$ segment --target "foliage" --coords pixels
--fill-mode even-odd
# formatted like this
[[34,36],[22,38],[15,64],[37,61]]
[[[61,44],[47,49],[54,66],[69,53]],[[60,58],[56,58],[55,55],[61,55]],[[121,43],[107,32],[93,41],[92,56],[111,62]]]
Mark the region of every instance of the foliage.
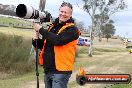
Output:
[[101,13],[99,13],[103,15],[106,14],[109,16],[119,11],[123,10],[128,6],[126,5],[124,0],[107,0],[109,1],[105,0],[98,0],[98,6]]
[[78,22],[76,20],[76,25],[81,32],[85,31],[84,30],[84,23],[82,21]]
[[[88,12],[91,18],[92,24],[91,23],[92,28],[92,32],[95,33],[92,35],[97,36],[98,34],[99,38],[99,42],[100,41],[102,40],[100,39],[102,34],[102,29],[105,24],[107,24],[107,23],[109,20],[110,16],[117,12],[124,10],[127,6],[124,0],[82,0],[84,3],[83,8],[85,12],[86,10],[87,14]],[[97,19],[95,15],[98,15],[98,17]],[[93,27],[94,25],[94,29]]]
[[0,34],[0,42],[1,40],[0,45],[0,65],[1,69],[0,67],[1,72],[9,73],[9,74],[11,73],[16,74],[20,74],[28,72],[32,70],[34,66],[33,67],[33,62],[29,60],[30,56],[29,53],[30,49],[29,45],[24,42],[22,37],[20,36],[13,35],[11,36],[2,34],[1,32]]
[[[99,16],[100,28],[101,32],[105,32],[103,30],[103,26],[105,25],[109,26],[107,24],[110,19],[109,19],[111,15],[113,15],[115,13],[125,9],[127,7],[124,0],[107,0],[109,1],[103,0],[99,0],[98,3],[98,7],[100,12]],[[107,38],[108,38],[111,36],[108,34],[106,34]],[[112,25],[111,26],[112,28]]]
[[105,26],[103,26],[102,30],[103,34],[105,37],[105,39],[106,37],[108,42],[108,38],[109,38],[115,34],[115,30],[116,30],[113,24],[113,21],[111,20],[110,19],[109,23],[105,24]]

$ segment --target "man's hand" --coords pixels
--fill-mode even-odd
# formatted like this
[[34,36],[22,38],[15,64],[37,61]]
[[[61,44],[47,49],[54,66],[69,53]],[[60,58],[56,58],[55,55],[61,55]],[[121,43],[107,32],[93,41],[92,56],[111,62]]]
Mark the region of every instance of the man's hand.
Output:
[[33,23],[33,26],[32,24],[33,29],[37,32],[39,32],[40,28],[42,28],[42,26],[37,23]]
[[34,32],[32,38],[34,40],[38,39],[39,33],[40,32]]

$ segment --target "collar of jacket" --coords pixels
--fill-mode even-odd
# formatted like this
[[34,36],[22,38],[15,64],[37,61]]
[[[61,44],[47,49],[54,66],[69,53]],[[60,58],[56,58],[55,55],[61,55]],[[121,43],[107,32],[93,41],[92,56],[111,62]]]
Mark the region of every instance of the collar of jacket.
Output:
[[53,21],[53,25],[57,25],[61,24],[62,25],[66,25],[66,23],[74,23],[74,19],[71,17],[70,19],[65,22],[63,22],[59,23],[59,18],[56,18],[54,22]]

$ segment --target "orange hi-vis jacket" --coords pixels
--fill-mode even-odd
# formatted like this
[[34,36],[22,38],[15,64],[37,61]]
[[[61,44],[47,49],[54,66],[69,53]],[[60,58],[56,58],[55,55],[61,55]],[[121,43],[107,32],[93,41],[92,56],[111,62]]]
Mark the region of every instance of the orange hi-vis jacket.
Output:
[[[74,64],[75,56],[76,48],[77,40],[75,40],[73,41],[61,46],[54,46],[55,60],[55,65],[57,70],[60,71],[72,71]],[[42,56],[43,56],[44,52],[44,47],[46,43],[46,39],[44,42],[44,45],[41,52],[40,51],[39,60],[39,64],[42,65],[44,64],[44,61],[42,60],[44,60]],[[72,23],[68,23],[62,27],[59,31],[58,34],[61,33],[65,28],[75,25]],[[48,29],[49,32],[50,30],[53,26],[53,25]]]

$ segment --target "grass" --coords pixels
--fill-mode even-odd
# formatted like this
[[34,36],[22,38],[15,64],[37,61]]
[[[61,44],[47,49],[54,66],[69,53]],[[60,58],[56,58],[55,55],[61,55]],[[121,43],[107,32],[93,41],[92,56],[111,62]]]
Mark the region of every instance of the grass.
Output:
[[[77,69],[74,71],[77,71],[78,67],[80,66],[84,68],[87,74],[114,74],[114,73],[117,74],[123,74],[123,73],[132,75],[131,67],[132,65],[131,65],[132,63],[130,55],[126,52],[122,51],[124,52],[113,52],[115,53],[111,52],[106,52],[101,55],[94,55],[94,57],[90,58],[85,56],[78,59],[75,65],[75,69]],[[79,86],[76,82],[77,81],[74,81],[69,84],[70,87],[68,88],[87,88],[87,86],[91,88],[132,88],[132,84],[98,84],[98,86],[93,84],[89,84],[85,85],[82,87]]]
[[122,52],[126,51],[126,50],[119,48],[94,48],[94,51],[103,52]]
[[26,39],[31,39],[34,31],[30,29],[31,30],[22,29],[18,28],[6,27],[0,27],[0,32],[8,35],[15,35],[22,36]]
[[[21,86],[26,86],[24,85],[31,81],[36,81],[36,75],[34,70],[33,72],[23,75],[18,75],[13,77],[13,76],[9,78],[2,80],[0,80],[0,88],[20,88],[20,86],[23,87]],[[40,69],[39,72],[40,74],[39,77],[41,81],[43,78],[43,71],[42,70],[44,69]]]
[[2,33],[0,33],[0,42],[1,40],[0,45],[0,65],[1,69],[0,67],[1,72],[3,72],[13,74],[21,74],[25,73],[30,72],[33,68],[34,67],[33,60],[30,60],[30,53],[29,55],[31,45],[26,43],[25,42],[22,36],[12,35],[8,35],[8,36]]
[[[109,39],[111,40],[107,43],[106,41],[98,42],[95,40],[94,44],[97,44],[93,46],[93,50],[94,48],[93,57],[90,57],[87,55],[88,51],[88,47],[84,46],[84,47],[79,46],[78,49],[78,57],[76,58],[75,67],[73,73],[77,71],[80,66],[84,68],[88,74],[93,73],[100,73],[104,74],[109,73],[127,73],[131,75],[132,75],[131,66],[132,63],[131,58],[131,54],[128,53],[127,49],[124,48],[124,46],[122,46],[120,40],[115,40]],[[20,88],[20,86],[22,86],[29,85],[29,81],[30,82],[36,81],[35,71],[32,72],[27,74],[14,76],[8,76],[7,79],[1,80],[0,81],[0,88]],[[69,88],[86,88],[89,86],[92,88],[128,88],[132,88],[132,84],[115,84],[117,85],[111,84],[102,84],[97,86],[93,84],[89,84],[82,87],[81,87],[77,84],[75,80],[71,82],[70,81],[69,86],[68,84]],[[31,39],[31,34],[32,36],[33,31],[22,30],[11,28],[1,27],[0,30],[0,32],[10,35],[8,34],[15,34],[19,35],[24,36],[25,39]],[[40,80],[43,80],[43,70],[41,66],[39,73],[40,71]],[[31,85],[35,85],[37,84],[33,84]],[[110,44],[110,48],[109,46]]]
[[132,84],[116,84],[118,85],[114,85],[109,88],[132,88]]
[[18,26],[25,28],[31,28],[31,22],[27,22],[21,19],[22,20],[17,19],[9,18],[1,16],[0,17],[1,21],[0,19],[0,24],[3,24],[11,27],[13,26],[17,26],[20,27]]
[[0,23],[21,23],[19,24],[25,23],[17,19],[9,18],[1,16],[0,15],[0,20],[1,18]]
[[[1,70],[0,72],[1,77],[0,78],[0,88],[20,88],[20,86],[24,84],[29,82],[30,81],[36,81],[36,72],[29,68],[31,67],[26,65],[32,64],[32,67],[35,71],[35,67],[32,63],[36,64],[35,63],[35,60],[33,63],[33,59],[34,57],[32,56],[25,60],[25,54],[28,54],[29,56],[30,51],[29,53],[28,47],[30,50],[31,46],[31,36],[33,32],[32,30],[24,30],[8,27],[0,27],[0,41],[1,39],[0,48],[1,52],[0,57],[3,57],[7,59],[4,59],[0,58],[0,60],[4,61],[3,65],[1,66],[5,65],[10,64],[10,66],[8,68],[12,68],[10,69],[8,69],[9,71],[7,72],[7,67],[6,68],[6,72]],[[42,66],[40,70],[39,68],[40,76],[40,77],[42,81],[43,71]],[[32,71],[28,72],[26,73],[28,74],[23,73],[24,69],[26,72],[26,69],[29,69]],[[14,67],[15,69],[13,70],[17,71],[17,73],[12,70]],[[13,63],[8,63],[8,61],[10,61]],[[7,55],[8,50],[9,52]],[[9,58],[6,57],[10,56],[9,57]],[[0,67],[0,68],[1,69],[3,68]],[[19,47],[22,46],[21,48]],[[25,39],[22,39],[23,38]]]
[[[84,68],[86,72],[86,73],[91,74],[107,74],[107,73],[111,74],[115,73],[116,74],[123,74],[123,73],[132,75],[131,66],[132,66],[131,55],[127,50],[127,49],[124,48],[124,46],[122,46],[120,42],[119,42],[117,47],[113,46],[114,47],[105,47],[105,44],[103,48],[100,43],[101,46],[98,46],[94,47],[93,57],[88,57],[88,55],[86,55],[87,51],[87,47],[80,47],[78,48],[80,53],[77,55],[79,56],[76,61],[75,66],[75,71],[77,71],[80,66]],[[76,82],[77,81],[74,81],[69,84],[69,88],[87,88],[87,86],[91,88],[132,88],[132,84],[102,84],[95,85],[93,84],[89,84],[82,87],[79,86]],[[109,44],[108,42],[107,45]],[[80,50],[81,49],[83,50]]]

